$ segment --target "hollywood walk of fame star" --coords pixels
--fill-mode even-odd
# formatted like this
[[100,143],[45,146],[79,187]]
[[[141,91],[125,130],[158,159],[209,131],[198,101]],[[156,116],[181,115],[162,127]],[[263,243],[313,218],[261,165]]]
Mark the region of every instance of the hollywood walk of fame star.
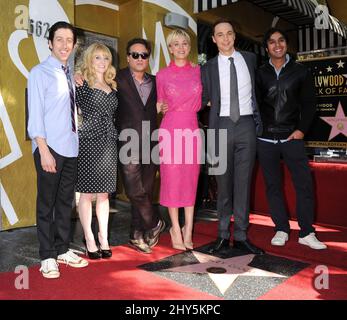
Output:
[[343,106],[342,108],[341,102],[339,102],[335,117],[320,117],[321,119],[330,125],[331,125],[331,131],[328,139],[329,141],[339,134],[341,133],[347,137],[347,118],[344,113]]
[[[196,251],[192,251],[194,255],[200,263],[171,268],[162,270],[163,271],[193,273],[208,274],[211,279],[215,284],[221,293],[224,295],[227,290],[240,275],[246,276],[269,277],[285,278],[286,276],[256,268],[248,266],[256,255],[251,254],[223,259]],[[217,272],[212,274],[213,269]]]
[[343,63],[341,59],[338,63],[337,61],[337,64],[338,68],[343,68],[345,63],[344,61]]
[[327,72],[332,72],[332,67],[330,66],[326,68],[327,70]]

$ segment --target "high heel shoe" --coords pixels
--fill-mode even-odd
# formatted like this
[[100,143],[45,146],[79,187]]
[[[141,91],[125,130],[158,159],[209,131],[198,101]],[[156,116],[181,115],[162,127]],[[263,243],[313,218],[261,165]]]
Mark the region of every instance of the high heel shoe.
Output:
[[175,236],[172,228],[172,226],[169,230],[170,235],[171,237],[172,247],[179,250],[186,251],[186,248],[184,244],[183,243],[181,232],[179,234],[179,238],[181,239],[177,239],[178,237],[176,234]]
[[110,258],[112,257],[112,253],[111,249],[109,249],[105,250],[100,248],[102,258],[107,258],[105,259]]
[[83,242],[85,246],[85,250],[86,254],[88,257],[88,258],[92,260],[101,259],[102,255],[100,251],[99,250],[91,252],[92,251],[89,251],[87,246],[86,241],[87,240],[83,239]]
[[[99,250],[101,253],[102,258],[108,258],[112,257],[112,252],[110,248],[106,249],[102,249],[101,244],[100,237],[101,239],[100,233],[98,233],[99,249]],[[107,242],[107,247],[109,247],[108,244]]]
[[193,242],[191,241],[186,241],[185,238],[185,227],[186,226],[182,227],[183,241],[185,247],[189,250],[193,250]]
[[101,259],[102,255],[102,254],[99,250],[97,251],[92,252],[88,251],[87,247],[86,250],[86,255],[87,255],[89,259],[94,260]]

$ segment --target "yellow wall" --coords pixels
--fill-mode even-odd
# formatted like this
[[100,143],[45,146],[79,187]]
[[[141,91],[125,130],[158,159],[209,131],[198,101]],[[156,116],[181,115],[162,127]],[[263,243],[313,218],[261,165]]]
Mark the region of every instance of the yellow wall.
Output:
[[330,10],[330,14],[332,15],[344,23],[347,24],[347,1],[343,0],[328,0],[327,2]]
[[137,37],[141,37],[142,22],[142,18],[141,14],[142,10],[142,0],[130,0],[125,3],[119,6],[119,27],[120,33],[118,51],[119,49],[120,64],[120,68],[126,67],[127,63],[126,56],[126,46],[128,41],[132,38]]
[[89,31],[103,34],[115,37],[119,37],[119,23],[118,25],[119,17],[119,11],[104,7],[91,5],[79,5],[75,7],[75,26],[82,29]]
[[[164,18],[167,13],[171,12],[183,14],[182,9],[186,15],[196,27],[196,22],[193,17],[193,1],[185,0],[178,0],[176,1],[172,1],[170,6],[166,6],[164,2],[157,1],[157,4],[155,4],[144,1],[143,2],[142,12],[143,28],[148,39],[152,40],[153,49],[152,58],[155,59],[155,50],[161,44],[160,55],[160,62],[159,66],[152,62],[152,66],[151,70],[154,74],[159,69],[166,66],[167,60],[170,58],[167,52],[165,58],[165,46],[166,48],[165,39],[172,29],[164,25]],[[190,57],[191,61],[197,62],[197,29],[189,26],[187,31],[191,38],[192,46]],[[161,33],[163,33],[163,37],[160,37]],[[157,67],[153,67],[154,64]]]
[[[165,39],[171,29],[164,26],[164,16],[170,12],[181,12],[183,9],[187,15],[192,19],[193,9],[193,1],[189,0],[167,1],[163,1],[157,0],[153,1],[141,0],[128,0],[119,5],[119,44],[120,66],[121,68],[127,66],[125,51],[128,40],[135,37],[144,37],[150,40],[152,44],[152,59],[154,59],[154,52],[157,45],[157,47],[161,44],[156,39],[156,32],[163,35],[161,39]],[[189,28],[188,32],[192,38],[192,48],[191,59],[195,61],[197,60],[197,48],[194,44],[196,43],[196,34]],[[159,66],[162,67],[166,65],[166,61],[163,52],[163,47],[161,46],[160,62]],[[156,73],[157,68],[150,68],[149,72]],[[169,6],[165,5],[169,2]]]

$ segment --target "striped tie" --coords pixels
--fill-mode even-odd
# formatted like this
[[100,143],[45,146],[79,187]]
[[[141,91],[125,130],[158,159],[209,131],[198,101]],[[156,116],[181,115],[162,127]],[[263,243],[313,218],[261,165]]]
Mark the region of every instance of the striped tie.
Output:
[[62,65],[62,69],[64,70],[67,80],[69,89],[70,102],[70,106],[72,123],[72,131],[75,132],[76,132],[75,115],[75,97],[73,87],[69,73],[69,67],[67,66]]

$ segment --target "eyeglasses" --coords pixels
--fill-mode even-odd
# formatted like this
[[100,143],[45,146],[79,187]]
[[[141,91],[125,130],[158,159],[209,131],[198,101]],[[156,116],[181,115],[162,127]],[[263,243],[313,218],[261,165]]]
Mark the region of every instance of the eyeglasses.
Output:
[[130,55],[132,58],[137,60],[140,57],[144,60],[148,59],[149,55],[148,53],[142,52],[141,53],[135,52],[129,52],[128,55]]

